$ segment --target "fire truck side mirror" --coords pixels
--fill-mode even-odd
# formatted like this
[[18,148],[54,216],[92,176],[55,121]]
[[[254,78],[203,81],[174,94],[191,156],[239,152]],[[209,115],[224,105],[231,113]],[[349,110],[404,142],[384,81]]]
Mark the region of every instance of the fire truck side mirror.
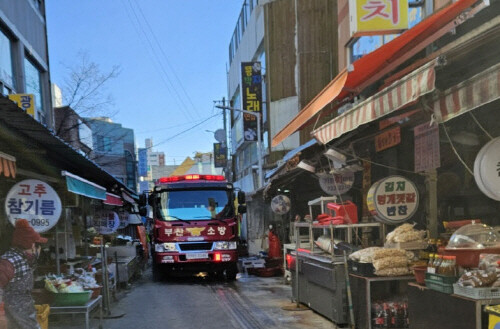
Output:
[[243,214],[246,213],[247,209],[246,205],[239,205],[238,208],[238,212],[239,214]]
[[237,195],[238,203],[240,205],[246,204],[245,203],[245,192],[244,192],[240,190],[240,192],[239,190]]

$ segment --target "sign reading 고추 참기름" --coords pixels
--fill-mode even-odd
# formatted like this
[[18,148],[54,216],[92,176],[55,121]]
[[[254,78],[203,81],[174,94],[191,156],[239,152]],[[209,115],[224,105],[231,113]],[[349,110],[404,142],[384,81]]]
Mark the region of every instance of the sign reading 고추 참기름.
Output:
[[5,201],[5,211],[10,222],[14,225],[17,219],[26,219],[37,232],[46,232],[56,225],[60,217],[62,209],[61,201],[55,190],[48,184],[42,181],[33,179],[28,179],[17,183],[8,191]]

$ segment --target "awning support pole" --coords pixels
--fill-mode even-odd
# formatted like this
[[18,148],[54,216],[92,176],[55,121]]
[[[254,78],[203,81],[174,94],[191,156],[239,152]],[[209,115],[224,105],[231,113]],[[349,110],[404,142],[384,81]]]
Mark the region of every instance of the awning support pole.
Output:
[[437,171],[434,169],[426,171],[426,177],[425,181],[426,189],[428,192],[428,196],[426,206],[426,212],[427,216],[426,220],[428,229],[431,237],[436,238],[438,235],[438,216],[437,193]]

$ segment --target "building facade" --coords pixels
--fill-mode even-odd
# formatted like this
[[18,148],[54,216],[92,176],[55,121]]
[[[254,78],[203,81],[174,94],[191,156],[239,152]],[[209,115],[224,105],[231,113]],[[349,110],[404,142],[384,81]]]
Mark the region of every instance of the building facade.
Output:
[[318,1],[299,0],[295,1],[278,0],[270,1],[245,0],[234,31],[229,47],[228,96],[232,108],[248,110],[242,103],[242,96],[245,92],[242,87],[242,73],[241,62],[260,62],[262,78],[262,104],[261,108],[262,128],[262,154],[257,149],[257,142],[246,142],[243,130],[244,115],[237,111],[232,111],[231,120],[231,151],[233,163],[234,183],[245,191],[253,191],[259,188],[257,163],[259,155],[264,158],[263,168],[271,168],[288,151],[311,139],[307,132],[298,133],[289,137],[276,147],[270,147],[270,139],[294,117],[303,106],[308,103],[317,92],[337,74],[337,33],[335,33],[337,24],[337,1],[332,0]]
[[34,107],[32,114],[36,120],[46,125],[49,129],[53,129],[54,119],[52,112],[48,52],[46,29],[45,4],[43,0],[8,0],[0,2],[0,93],[4,95],[23,94],[33,95]]
[[93,149],[93,160],[111,174],[126,185],[130,190],[137,191],[137,164],[135,152],[135,141],[133,129],[125,128],[120,124],[111,122],[111,119],[104,117],[98,118],[85,118],[85,123],[88,124],[92,131]]

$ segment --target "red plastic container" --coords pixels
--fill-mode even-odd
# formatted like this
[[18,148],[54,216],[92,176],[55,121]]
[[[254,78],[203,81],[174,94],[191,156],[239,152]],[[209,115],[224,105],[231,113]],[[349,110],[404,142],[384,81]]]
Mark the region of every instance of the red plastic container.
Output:
[[456,261],[457,265],[466,268],[471,268],[478,267],[480,254],[486,253],[487,254],[500,254],[500,248],[471,249],[445,249],[445,247],[439,247],[438,253],[443,255],[450,256],[456,256]]
[[356,205],[350,201],[346,201],[340,204],[338,203],[327,203],[327,209],[335,211],[333,212],[335,213],[330,215],[333,217],[336,219],[343,219],[345,224],[353,224],[358,223],[358,210]]

